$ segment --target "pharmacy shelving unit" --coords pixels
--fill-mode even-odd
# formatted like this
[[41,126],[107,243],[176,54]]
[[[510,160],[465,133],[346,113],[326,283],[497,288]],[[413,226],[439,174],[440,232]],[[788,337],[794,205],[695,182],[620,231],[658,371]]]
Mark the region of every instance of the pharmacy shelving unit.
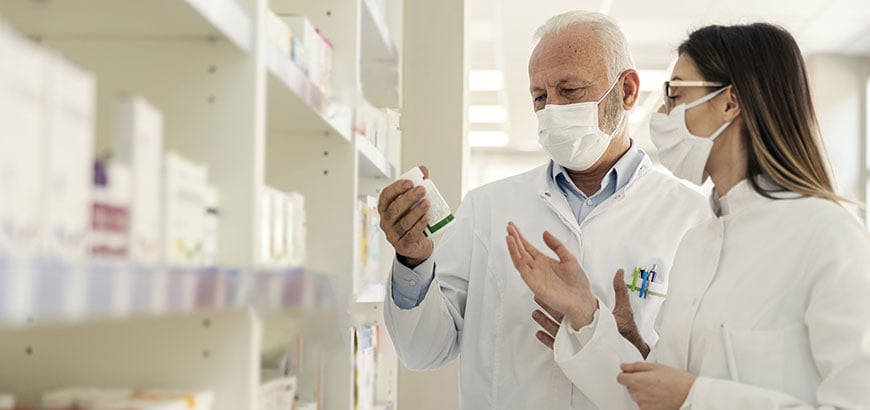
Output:
[[[401,0],[99,0],[63,1],[9,0],[0,2],[0,20],[94,74],[97,81],[96,151],[101,154],[111,148],[117,120],[116,96],[130,93],[141,94],[165,115],[165,147],[209,167],[209,178],[221,194],[220,252],[217,265],[228,268],[179,271],[152,267],[108,266],[86,262],[51,291],[63,297],[79,278],[87,287],[104,289],[107,300],[89,298],[77,312],[54,311],[43,315],[37,307],[23,315],[26,319],[0,328],[0,386],[18,394],[22,404],[35,404],[41,391],[68,385],[162,386],[211,389],[216,393],[216,410],[257,409],[261,362],[271,360],[301,335],[307,338],[304,356],[311,365],[300,368],[299,397],[303,401],[322,399],[323,409],[353,408],[353,372],[349,332],[352,325],[382,320],[377,302],[359,299],[351,290],[352,276],[358,267],[357,197],[361,194],[374,195],[397,175],[398,141],[385,151],[353,133],[354,99],[362,98],[379,107],[399,108],[401,101],[401,21]],[[266,273],[257,268],[261,236],[262,191],[265,185],[306,195],[309,258],[305,267],[273,269]],[[308,16],[335,44],[334,94],[325,96],[287,57],[275,51],[266,34],[266,18],[268,11]],[[379,392],[395,392],[396,355],[386,354],[378,369],[391,375],[380,378]],[[0,269],[0,278],[7,286],[21,277],[11,269]],[[130,302],[145,289],[153,295],[141,308]],[[127,295],[125,303],[114,301],[119,294]]]

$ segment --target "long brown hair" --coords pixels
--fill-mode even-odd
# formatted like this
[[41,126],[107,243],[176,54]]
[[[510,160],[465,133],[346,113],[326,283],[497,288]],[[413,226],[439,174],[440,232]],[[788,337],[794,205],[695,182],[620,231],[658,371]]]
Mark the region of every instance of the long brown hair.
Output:
[[785,29],[766,23],[755,23],[746,25],[721,26],[717,25],[707,26],[692,32],[687,40],[680,45],[678,52],[689,56],[694,60],[701,75],[707,80],[731,85],[740,104],[744,127],[741,131],[748,154],[747,175],[754,189],[762,195],[774,199],[773,192],[760,186],[756,177],[764,175],[786,190],[805,195],[818,197],[840,202],[853,202],[836,194],[812,100],[804,61],[796,41]]

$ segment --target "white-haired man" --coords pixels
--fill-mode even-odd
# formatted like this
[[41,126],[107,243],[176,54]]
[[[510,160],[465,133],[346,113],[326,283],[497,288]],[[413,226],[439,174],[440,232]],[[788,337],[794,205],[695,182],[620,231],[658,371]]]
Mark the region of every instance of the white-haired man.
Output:
[[[412,188],[408,181],[398,181],[384,190],[380,198],[381,226],[397,252],[385,305],[386,324],[402,362],[410,369],[433,369],[460,355],[460,409],[559,409],[596,407],[569,380],[600,377],[594,369],[577,368],[571,344],[555,347],[562,350],[557,363],[551,349],[557,331],[572,332],[571,326],[558,326],[563,313],[537,304],[512,263],[505,241],[509,222],[536,236],[530,241],[540,249],[546,249],[540,236],[545,230],[562,239],[586,270],[594,294],[616,314],[619,329],[628,340],[656,340],[652,324],[665,295],[668,271],[681,236],[709,213],[705,199],[669,175],[653,170],[648,157],[629,139],[628,114],[638,98],[639,82],[623,33],[608,16],[578,11],[556,15],[539,28],[529,64],[530,91],[539,122],[539,141],[552,160],[534,170],[487,185],[468,193],[456,214],[456,220],[437,247],[423,233],[426,222],[422,188]],[[624,265],[639,268],[615,278],[613,272]],[[638,326],[626,312],[630,303]]]

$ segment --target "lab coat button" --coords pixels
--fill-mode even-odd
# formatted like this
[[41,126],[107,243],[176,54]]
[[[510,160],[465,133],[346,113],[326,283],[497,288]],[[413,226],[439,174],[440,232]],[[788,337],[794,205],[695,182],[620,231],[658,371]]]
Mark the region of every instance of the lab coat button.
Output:
[[408,280],[408,284],[411,286],[416,286],[417,284],[418,283],[414,280]]

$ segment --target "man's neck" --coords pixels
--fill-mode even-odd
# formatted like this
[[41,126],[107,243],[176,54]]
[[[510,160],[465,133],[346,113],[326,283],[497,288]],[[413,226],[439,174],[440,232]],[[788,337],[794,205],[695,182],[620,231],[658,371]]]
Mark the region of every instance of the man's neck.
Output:
[[604,178],[618,161],[629,151],[630,144],[615,155],[609,155],[605,154],[599,162],[595,164],[590,168],[584,171],[566,170],[571,179],[577,188],[584,193],[587,197],[591,197],[601,189],[601,183]]

